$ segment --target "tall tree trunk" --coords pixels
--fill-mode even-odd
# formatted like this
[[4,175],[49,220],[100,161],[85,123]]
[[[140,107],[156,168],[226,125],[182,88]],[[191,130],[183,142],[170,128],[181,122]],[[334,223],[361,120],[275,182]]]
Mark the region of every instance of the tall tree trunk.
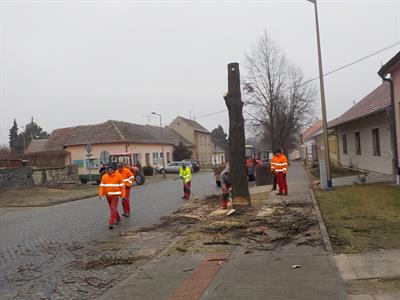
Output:
[[238,63],[230,63],[228,66],[228,92],[224,95],[224,99],[229,112],[229,158],[233,189],[233,206],[240,209],[248,207],[251,205],[246,172],[245,159],[245,144],[244,123],[243,112],[242,114],[243,103],[241,100],[241,91],[239,65]]

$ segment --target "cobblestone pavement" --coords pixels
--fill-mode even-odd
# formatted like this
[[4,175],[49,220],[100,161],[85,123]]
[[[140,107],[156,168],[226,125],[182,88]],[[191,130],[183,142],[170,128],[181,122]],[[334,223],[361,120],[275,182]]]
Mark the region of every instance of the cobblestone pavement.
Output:
[[[157,237],[145,237],[132,243],[124,243],[125,237],[119,237],[120,231],[127,231],[156,223],[161,216],[170,214],[181,204],[182,184],[180,180],[168,180],[138,187],[132,192],[133,210],[131,218],[123,220],[123,225],[110,232],[107,227],[108,211],[105,201],[92,198],[43,208],[0,208],[0,292],[1,298],[20,299],[54,299],[67,297],[73,299],[92,298],[103,292],[116,280],[123,278],[136,270],[138,265],[132,265],[128,262],[142,259],[154,252],[160,251],[170,240],[171,236]],[[194,174],[193,183],[193,193],[198,196],[209,194],[218,193],[212,173]],[[112,266],[105,269],[97,266],[108,262]],[[112,244],[107,242],[114,239]],[[125,246],[118,247],[119,243]]]

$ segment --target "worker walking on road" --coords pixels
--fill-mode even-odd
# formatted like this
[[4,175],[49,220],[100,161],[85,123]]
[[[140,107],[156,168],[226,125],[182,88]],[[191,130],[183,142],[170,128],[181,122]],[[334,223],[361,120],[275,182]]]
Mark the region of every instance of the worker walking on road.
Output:
[[123,179],[121,175],[115,172],[115,166],[112,164],[110,164],[107,169],[107,173],[103,175],[100,185],[99,190],[99,197],[101,200],[102,196],[106,196],[108,204],[110,209],[109,228],[113,229],[115,225],[119,224],[121,222],[121,218],[118,212],[118,203],[119,197],[125,198],[125,185]]
[[277,189],[277,175],[275,171],[275,164],[277,159],[276,154],[277,153],[274,153],[271,159],[271,172],[273,176],[273,186],[271,190],[274,191]]
[[191,169],[189,168],[184,164],[183,166],[179,168],[179,171],[180,177],[183,181],[183,187],[184,195],[182,198],[182,199],[189,200],[190,198],[191,180],[192,178]]
[[124,166],[120,161],[117,165],[118,170],[117,173],[121,175],[123,179],[125,186],[126,195],[124,196],[122,200],[123,214],[124,217],[129,217],[130,215],[130,191],[132,186],[135,179],[134,175],[133,174],[129,168],[124,167]]
[[276,150],[275,172],[277,177],[277,181],[279,188],[279,192],[276,194],[286,196],[288,195],[288,188],[286,179],[286,175],[288,171],[288,162],[287,157],[283,154],[281,149]]

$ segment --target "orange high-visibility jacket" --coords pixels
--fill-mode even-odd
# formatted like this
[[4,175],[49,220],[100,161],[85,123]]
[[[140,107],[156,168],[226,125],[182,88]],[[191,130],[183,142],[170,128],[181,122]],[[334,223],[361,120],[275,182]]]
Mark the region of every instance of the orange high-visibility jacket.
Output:
[[274,154],[271,159],[271,172],[275,172],[275,165],[277,158]]
[[125,197],[125,185],[123,181],[123,177],[119,174],[116,172],[111,175],[107,173],[102,176],[102,178],[99,189],[99,196],[116,196]]
[[130,169],[124,167],[120,171],[119,169],[116,173],[120,174],[123,177],[123,181],[126,187],[131,187],[135,178],[133,174]]
[[282,172],[286,174],[288,171],[288,162],[287,157],[283,154],[279,154],[276,156],[275,167],[275,172]]

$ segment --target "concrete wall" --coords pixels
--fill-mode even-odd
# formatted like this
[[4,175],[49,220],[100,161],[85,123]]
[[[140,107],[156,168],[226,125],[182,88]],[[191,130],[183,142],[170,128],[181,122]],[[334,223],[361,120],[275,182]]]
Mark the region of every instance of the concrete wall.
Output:
[[[347,166],[356,165],[360,168],[366,170],[386,174],[392,174],[392,161],[393,153],[391,148],[390,127],[389,118],[385,111],[376,115],[346,124],[337,128],[339,147],[340,161],[343,166]],[[380,156],[374,156],[373,152],[372,129],[374,129],[379,127],[380,149]],[[356,154],[355,141],[355,132],[360,132],[361,148],[361,154]],[[342,135],[346,133],[347,139],[347,154],[343,153]]]
[[[103,151],[107,151],[109,154],[118,153],[128,153],[137,154],[138,159],[141,165],[144,166],[146,165],[146,153],[150,154],[149,155],[149,164],[153,166],[160,164],[162,165],[162,159],[158,158],[153,159],[153,153],[159,157],[161,152],[161,145],[147,144],[119,144],[94,144],[91,152],[92,156],[91,158],[95,160],[96,164],[90,169],[92,173],[97,173],[100,166],[101,165],[100,156]],[[89,169],[86,163],[86,151],[84,145],[80,145],[76,146],[68,146],[65,150],[71,153],[71,160],[74,165],[79,161],[83,161],[83,166],[79,166],[79,174],[89,174]],[[169,155],[169,160],[172,161],[173,145],[164,145],[165,164],[167,161]]]
[[0,190],[19,189],[24,188],[28,188],[36,186],[56,186],[63,183],[68,182],[79,182],[78,175],[78,168],[75,166],[66,166],[62,167],[46,168],[35,169],[37,168],[28,167],[0,169]]

